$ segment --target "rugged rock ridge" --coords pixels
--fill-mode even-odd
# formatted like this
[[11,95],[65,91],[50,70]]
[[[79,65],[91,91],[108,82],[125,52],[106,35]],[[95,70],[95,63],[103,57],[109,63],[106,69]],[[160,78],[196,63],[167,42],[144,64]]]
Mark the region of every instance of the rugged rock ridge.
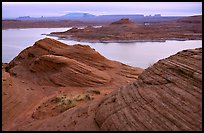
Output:
[[31,82],[41,85],[46,85],[69,86],[81,86],[83,87],[88,86],[92,86],[101,85],[111,82],[112,78],[106,71],[112,71],[114,68],[115,72],[114,73],[121,77],[121,76],[126,75],[123,77],[130,77],[136,80],[138,71],[131,72],[133,68],[120,63],[108,60],[93,49],[88,46],[80,45],[76,45],[70,46],[49,38],[45,38],[36,42],[33,46],[28,48],[24,50],[15,58],[7,65],[6,69],[12,74],[16,76],[20,77],[24,79],[35,79]]
[[101,130],[170,130],[202,130],[202,48],[196,48],[198,49],[185,50],[174,55],[166,59],[161,60],[153,65],[153,66],[145,70],[139,77],[137,81],[119,89],[106,97],[100,102],[96,110],[96,116],[95,120]]

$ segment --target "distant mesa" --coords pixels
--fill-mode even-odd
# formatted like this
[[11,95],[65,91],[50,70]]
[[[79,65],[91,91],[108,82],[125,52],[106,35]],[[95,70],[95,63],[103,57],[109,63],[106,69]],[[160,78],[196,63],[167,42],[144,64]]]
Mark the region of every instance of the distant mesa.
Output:
[[21,16],[16,19],[24,20],[28,20],[32,18],[29,16]]
[[21,16],[18,18],[32,18],[29,16]]
[[161,17],[163,16],[160,14],[156,14],[152,15],[148,15],[144,17],[158,17],[156,18]]
[[161,14],[155,14],[154,17],[161,17]]
[[88,17],[92,17],[96,16],[88,13],[69,13],[61,17],[74,18]]

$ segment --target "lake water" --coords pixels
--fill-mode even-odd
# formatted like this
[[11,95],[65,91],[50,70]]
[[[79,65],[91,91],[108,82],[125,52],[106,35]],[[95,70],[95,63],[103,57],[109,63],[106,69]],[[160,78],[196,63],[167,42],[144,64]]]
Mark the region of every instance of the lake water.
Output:
[[182,50],[187,49],[202,47],[202,40],[175,41],[171,40],[164,42],[145,42],[123,43],[96,43],[80,42],[69,40],[61,40],[56,37],[52,37],[41,34],[49,34],[50,32],[59,31],[64,31],[69,29],[71,28],[30,28],[28,29],[14,29],[2,30],[2,61],[3,63],[7,63],[9,62],[15,57],[24,49],[27,47],[31,46],[38,40],[47,37],[55,39],[65,43],[69,45],[78,44],[90,45],[93,48],[101,54],[109,59],[119,61],[126,64],[133,66],[144,68],[147,68],[149,65],[154,63],[161,59],[163,59],[177,53],[178,52]]

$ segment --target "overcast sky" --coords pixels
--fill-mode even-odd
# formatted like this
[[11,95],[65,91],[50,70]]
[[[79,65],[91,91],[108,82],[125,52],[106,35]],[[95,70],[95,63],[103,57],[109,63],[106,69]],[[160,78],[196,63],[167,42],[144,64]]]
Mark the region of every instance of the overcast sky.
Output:
[[185,16],[198,15],[202,14],[202,2],[2,2],[2,17],[5,18],[15,18],[21,16],[41,17],[42,16],[61,16],[71,12],[81,12],[90,13],[94,15],[125,14],[140,14],[149,15],[160,14],[163,16]]

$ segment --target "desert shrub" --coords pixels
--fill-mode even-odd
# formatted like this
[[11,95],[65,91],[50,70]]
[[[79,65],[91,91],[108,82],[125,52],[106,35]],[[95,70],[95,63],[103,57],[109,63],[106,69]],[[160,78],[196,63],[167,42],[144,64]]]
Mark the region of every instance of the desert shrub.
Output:
[[65,99],[62,105],[65,110],[69,109],[75,106],[76,106],[76,102],[75,101],[70,99],[66,99],[66,101]]
[[78,96],[74,97],[74,100],[79,101],[84,100],[85,99],[85,95],[77,95]]
[[61,101],[61,97],[58,96],[56,97],[55,98],[50,101],[52,101],[56,103],[57,103]]
[[63,95],[61,96],[57,96],[50,101],[53,102],[57,103],[62,102],[66,99],[69,98],[65,96],[67,95]]
[[85,100],[90,100],[91,98],[89,94],[86,94],[85,96]]
[[78,94],[80,95],[76,95],[73,97],[68,97],[65,95],[57,96],[50,101],[53,102],[56,104],[55,107],[59,108],[61,113],[62,112],[63,112],[71,108],[76,106],[77,104],[77,102],[84,100],[93,100],[93,96],[92,98],[89,94]]
[[89,94],[83,95],[84,94],[80,95],[75,96],[77,97],[72,98],[77,101],[87,100],[91,100],[91,98]]

